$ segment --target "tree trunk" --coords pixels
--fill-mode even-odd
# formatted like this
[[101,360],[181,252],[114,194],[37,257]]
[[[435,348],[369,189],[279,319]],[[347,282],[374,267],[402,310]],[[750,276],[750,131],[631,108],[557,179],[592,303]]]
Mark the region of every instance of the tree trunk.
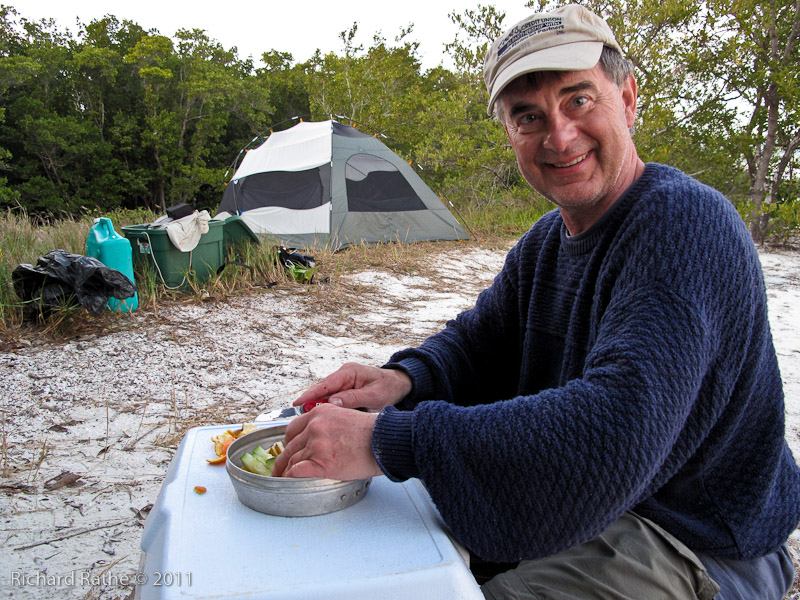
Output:
[[162,214],[166,212],[166,207],[164,187],[163,167],[160,158],[158,147],[154,147],[154,157],[160,174],[157,191],[157,200]]
[[[767,189],[768,183],[769,169],[775,150],[778,127],[780,97],[777,83],[772,76],[764,97],[764,102],[767,113],[767,127],[766,134],[761,151],[756,159],[756,171],[751,183],[749,199],[753,205],[750,224],[751,235],[757,243],[762,244],[766,236],[766,229],[769,216],[763,207],[765,195],[771,196]],[[768,34],[770,42],[770,55],[775,61],[779,58],[777,33],[775,29],[775,15],[773,14],[772,22]]]

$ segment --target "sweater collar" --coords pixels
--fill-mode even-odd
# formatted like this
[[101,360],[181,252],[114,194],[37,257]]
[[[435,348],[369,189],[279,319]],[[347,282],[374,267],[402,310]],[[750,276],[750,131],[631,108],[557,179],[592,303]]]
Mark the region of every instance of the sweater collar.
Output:
[[605,232],[614,215],[621,212],[620,207],[627,203],[627,199],[632,196],[632,192],[637,189],[640,185],[651,177],[657,166],[652,163],[647,163],[643,174],[627,188],[608,210],[603,214],[601,218],[588,229],[575,235],[569,235],[567,227],[561,219],[561,237],[564,248],[572,255],[580,255],[593,249]]

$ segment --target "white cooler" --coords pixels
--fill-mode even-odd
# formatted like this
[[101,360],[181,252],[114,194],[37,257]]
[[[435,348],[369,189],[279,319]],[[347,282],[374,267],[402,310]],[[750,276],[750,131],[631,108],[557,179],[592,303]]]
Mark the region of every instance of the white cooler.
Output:
[[[186,434],[172,462],[156,502],[145,523],[141,546],[143,552],[137,598],[210,598],[360,600],[434,598],[438,600],[484,598],[467,565],[465,551],[450,538],[424,487],[416,479],[394,484],[385,477],[374,477],[365,497],[356,504],[332,513],[311,517],[276,517],[253,511],[239,502],[224,466],[210,466],[205,460],[214,456],[212,436],[237,426],[196,427]],[[208,489],[202,496],[193,491],[196,485]]]

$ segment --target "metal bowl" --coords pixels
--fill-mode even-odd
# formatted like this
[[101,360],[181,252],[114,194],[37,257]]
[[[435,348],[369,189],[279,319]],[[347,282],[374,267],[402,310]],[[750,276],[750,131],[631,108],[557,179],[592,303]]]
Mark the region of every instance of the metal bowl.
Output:
[[296,517],[320,515],[343,509],[357,502],[366,495],[371,479],[347,481],[319,478],[299,478],[269,477],[248,472],[241,467],[241,456],[259,445],[266,449],[278,441],[284,439],[287,424],[264,427],[241,437],[233,442],[227,450],[226,469],[239,499],[245,506],[262,513],[279,516]]

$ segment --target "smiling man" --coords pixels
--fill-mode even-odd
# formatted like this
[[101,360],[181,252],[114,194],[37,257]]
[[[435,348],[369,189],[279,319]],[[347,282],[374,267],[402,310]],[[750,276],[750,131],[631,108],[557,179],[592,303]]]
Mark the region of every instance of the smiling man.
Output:
[[[330,403],[296,419],[287,429],[286,448],[274,466],[276,474],[351,479],[384,473],[392,479],[421,478],[453,534],[472,552],[475,573],[495,575],[481,587],[487,598],[665,600],[702,598],[780,600],[792,583],[794,569],[785,540],[800,522],[800,471],[785,441],[783,389],[767,316],[767,301],[758,254],[736,210],[722,195],[671,167],[640,161],[631,134],[636,116],[637,89],[633,71],[606,22],[583,7],[570,5],[549,13],[533,14],[504,33],[488,50],[484,70],[490,110],[504,125],[524,178],[557,207],[534,224],[509,253],[502,270],[473,306],[420,346],[396,353],[382,369],[349,363],[307,391],[295,404],[330,395]],[[364,406],[374,412],[344,410]]]
[[644,172],[644,164],[638,157],[629,132],[634,123],[636,107],[636,85],[632,77],[626,79],[620,88],[607,78],[601,66],[597,65],[588,71],[556,73],[518,78],[503,89],[498,115],[503,122],[517,157],[519,168],[528,183],[560,208],[570,233],[574,235],[586,229],[608,210],[627,187]]

